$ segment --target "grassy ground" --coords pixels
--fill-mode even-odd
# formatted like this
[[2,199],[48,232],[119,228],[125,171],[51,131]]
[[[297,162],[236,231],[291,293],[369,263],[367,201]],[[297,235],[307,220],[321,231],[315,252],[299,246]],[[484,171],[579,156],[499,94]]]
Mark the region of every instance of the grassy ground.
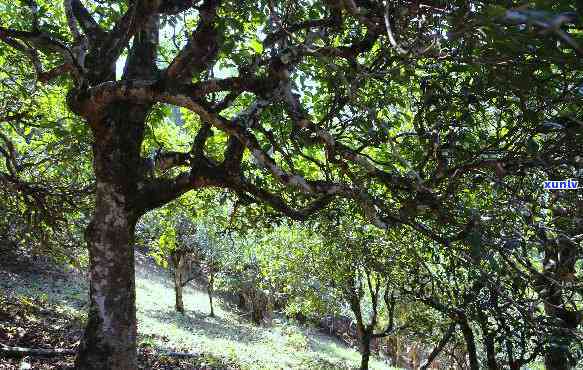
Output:
[[[243,368],[260,369],[315,368],[356,368],[361,357],[358,353],[329,337],[321,334],[315,329],[297,326],[282,319],[274,319],[270,327],[256,327],[229,304],[219,299],[215,307],[215,317],[209,317],[209,306],[207,294],[190,286],[184,292],[185,315],[174,312],[174,299],[171,281],[165,272],[153,267],[139,257],[136,269],[136,282],[139,330],[141,334],[141,345],[151,344],[162,348],[204,352],[226,359],[238,364]],[[385,369],[389,367],[378,361],[373,361],[372,369]]]
[[[174,369],[179,368],[304,369],[341,369],[358,367],[360,357],[358,353],[313,328],[302,327],[276,317],[268,327],[256,327],[238,311],[221,299],[215,301],[215,317],[208,317],[209,308],[207,295],[192,287],[186,288],[184,298],[186,313],[182,315],[174,312],[174,297],[170,278],[166,272],[156,267],[138,252],[136,268],[136,281],[140,360],[142,368]],[[16,346],[76,348],[85,318],[87,282],[83,275],[74,271],[64,272],[46,265],[34,266],[17,263],[7,264],[0,262],[0,343]],[[25,359],[35,369],[65,368],[72,365],[72,358],[49,360]],[[179,360],[150,355],[158,350],[169,350],[201,353],[200,357],[190,360]],[[20,360],[0,360],[0,369],[18,366]],[[372,360],[371,369],[389,369],[387,365],[378,360]]]

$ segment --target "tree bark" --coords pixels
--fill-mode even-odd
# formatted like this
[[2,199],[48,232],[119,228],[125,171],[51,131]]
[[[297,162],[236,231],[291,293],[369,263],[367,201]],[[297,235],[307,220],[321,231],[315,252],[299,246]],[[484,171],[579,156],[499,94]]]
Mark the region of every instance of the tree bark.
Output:
[[572,358],[569,347],[573,339],[567,332],[577,327],[578,320],[572,318],[569,312],[559,306],[562,302],[562,295],[560,291],[553,286],[551,289],[551,296],[545,304],[545,313],[557,321],[563,323],[554,327],[549,347],[545,353],[544,359],[545,369],[562,370],[568,370],[572,369]]
[[175,300],[175,307],[176,311],[180,313],[184,313],[183,295],[182,274],[179,267],[177,266],[174,271],[174,278]]
[[[347,297],[349,305],[355,316],[361,356],[361,370],[367,370],[369,365],[370,353],[370,345],[374,330],[374,326],[377,318],[376,301],[374,302],[375,308],[372,313],[371,322],[369,325],[365,325],[362,313],[361,300],[361,296],[355,287],[355,283],[356,277],[353,276],[350,287],[348,288]],[[374,295],[371,293],[373,299],[378,298],[378,294]],[[372,293],[372,287],[369,278],[368,282]]]
[[[551,335],[549,348],[545,351],[544,362],[546,369],[561,370],[567,370],[571,369],[569,348],[570,340],[564,333],[559,325],[553,324],[553,331]],[[561,323],[565,326],[569,325],[566,310],[560,308],[563,302],[562,291],[556,286],[546,280],[544,284],[548,293],[543,296],[546,300],[544,306],[546,315]],[[552,268],[544,268],[544,275],[556,279],[557,275],[555,272],[556,266],[548,262],[553,260],[556,264],[560,264],[558,257],[559,253],[554,245],[546,247],[545,256],[545,262],[544,266],[552,266]]]
[[446,346],[450,340],[455,331],[455,326],[456,326],[455,322],[452,322],[437,345],[432,351],[424,363],[420,366],[420,370],[427,370],[432,363]]
[[214,283],[214,273],[211,268],[211,270],[209,273],[209,279],[207,287],[207,291],[209,299],[210,311],[210,317],[214,317],[213,297]]
[[484,346],[486,350],[487,360],[488,370],[498,370],[498,365],[496,360],[495,347],[494,338],[492,333],[488,332],[483,332],[483,336]]
[[135,206],[133,198],[138,191],[138,183],[141,178],[141,166],[140,151],[143,138],[143,129],[148,107],[136,105],[116,103],[108,107],[106,115],[97,121],[90,121],[95,140],[93,145],[94,165],[96,180],[96,201],[94,214],[86,232],[86,236],[90,260],[90,305],[88,321],[76,361],[76,367],[80,369],[133,369],[137,368],[136,357],[136,338],[137,332],[135,302],[134,241],[135,225],[139,216],[134,210]]
[[361,361],[361,365],[360,369],[363,370],[368,370],[369,366],[370,354],[371,353],[370,348],[372,333],[367,332],[363,332],[360,336],[360,343]]
[[[561,370],[573,369],[574,361],[569,347],[576,338],[571,332],[576,329],[582,321],[582,312],[570,309],[565,305],[565,294],[561,286],[567,285],[574,279],[576,272],[576,263],[581,258],[578,249],[568,240],[564,236],[556,239],[547,239],[545,234],[545,254],[543,266],[543,275],[549,279],[544,279],[541,285],[546,288],[546,292],[543,296],[545,312],[554,322],[548,350],[546,350],[544,361],[546,369]],[[574,222],[570,220],[583,217],[583,201],[575,202],[571,215],[566,214],[558,207],[552,211],[556,219],[555,223],[557,228],[562,229],[573,235],[583,233],[583,222]],[[558,225],[562,225],[571,225],[566,228]],[[561,284],[552,283],[554,281],[560,282]]]
[[494,339],[494,335],[488,327],[488,320],[483,311],[478,311],[478,321],[480,326],[482,330],[482,337],[487,358],[487,366],[489,370],[498,370],[498,365],[496,359],[495,343]]
[[473,370],[479,370],[479,362],[478,362],[476,345],[474,335],[472,330],[465,315],[458,320],[465,341],[469,359],[470,369]]

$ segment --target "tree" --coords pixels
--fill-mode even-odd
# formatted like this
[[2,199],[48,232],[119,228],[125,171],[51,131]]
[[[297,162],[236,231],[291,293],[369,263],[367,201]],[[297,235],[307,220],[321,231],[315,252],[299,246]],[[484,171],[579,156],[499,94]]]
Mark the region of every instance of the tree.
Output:
[[[575,269],[569,264],[580,259],[580,249],[576,244],[577,236],[574,232],[579,224],[577,195],[568,191],[548,192],[539,185],[546,176],[535,171],[519,178],[502,181],[493,177],[490,188],[485,188],[476,193],[468,188],[464,202],[467,209],[473,209],[477,224],[467,232],[465,241],[452,244],[447,251],[428,240],[422,241],[414,259],[418,263],[405,275],[410,277],[405,291],[459,326],[463,333],[472,368],[478,368],[481,362],[493,370],[507,365],[510,369],[519,369],[539,356],[544,357],[547,368],[571,368],[580,357],[580,346],[575,338],[580,335],[581,299],[580,293],[574,291]],[[572,246],[559,257],[563,243]],[[567,175],[573,175],[571,167],[564,166]],[[561,217],[553,216],[558,208]],[[556,270],[558,264],[563,270]]]
[[15,251],[33,254],[49,256],[60,262],[78,264],[82,249],[83,231],[88,221],[91,204],[91,195],[94,190],[91,172],[87,130],[82,122],[66,112],[66,105],[54,97],[63,90],[59,87],[45,86],[34,82],[34,72],[26,65],[19,64],[18,57],[2,49],[0,56],[2,63],[0,70],[0,232],[3,244],[14,246]]
[[[33,66],[38,79],[67,87],[67,107],[86,121],[91,131],[96,188],[94,213],[86,233],[90,259],[90,314],[76,365],[81,368],[136,368],[133,244],[136,223],[143,214],[199,187],[223,187],[239,193],[244,202],[260,201],[293,218],[304,219],[339,196],[355,202],[371,223],[383,229],[403,223],[446,244],[456,239],[470,220],[456,216],[455,192],[469,175],[482,170],[501,174],[544,165],[537,155],[527,151],[532,133],[541,121],[562,112],[577,120],[580,97],[569,81],[578,81],[581,50],[572,10],[582,11],[568,0],[555,5],[542,2],[540,9],[507,9],[481,1],[456,1],[441,5],[434,2],[388,3],[370,1],[280,2],[222,2],[218,0],[133,0],[106,4],[67,0],[61,5],[31,0],[23,6],[4,5],[0,40]],[[144,139],[161,110],[159,104],[172,104],[195,114],[190,150],[162,150],[150,159],[143,155]],[[174,25],[187,34],[165,40],[165,31]],[[121,78],[116,78],[116,63],[126,58]],[[445,232],[436,232],[436,220],[451,227]],[[548,87],[549,75],[556,84]],[[541,38],[532,31],[545,31]]]
[[[398,269],[400,264],[399,259],[406,258],[406,254],[397,252],[396,245],[399,239],[392,239],[400,230],[391,235],[384,235],[364,226],[355,225],[355,219],[321,224],[325,256],[322,262],[327,261],[323,265],[329,267],[325,271],[330,277],[319,276],[330,287],[340,289],[342,296],[355,317],[361,357],[361,369],[368,369],[371,352],[371,342],[376,339],[395,334],[398,330],[395,326],[395,309],[397,303],[395,293],[398,277],[394,271]],[[387,322],[382,326],[380,322],[382,312]],[[371,305],[366,308],[364,300]]]
[[172,270],[175,294],[175,309],[180,313],[184,313],[183,294],[183,287],[197,277],[196,271],[200,263],[200,257],[198,256],[196,248],[197,244],[196,236],[197,232],[196,227],[186,219],[178,217],[173,217],[177,222],[171,223],[167,223],[158,239],[157,245],[158,249],[154,255],[158,257],[159,264],[165,266],[170,262]]
[[402,328],[396,327],[395,318],[400,265],[407,259],[407,254],[399,248],[401,230],[386,233],[375,228],[354,217],[349,218],[339,204],[321,214],[315,222],[285,224],[275,228],[256,232],[265,235],[254,246],[261,274],[267,282],[279,287],[279,291],[287,295],[288,311],[298,311],[312,319],[318,319],[323,315],[345,311],[352,312],[356,326],[358,346],[361,353],[361,369],[367,369],[371,354],[371,344],[381,338],[398,333]]
[[[216,276],[221,272],[225,252],[225,243],[221,242],[218,235],[221,223],[220,213],[223,209],[218,207],[210,214],[196,214],[192,209],[192,205],[205,198],[184,197],[184,198],[174,202],[149,214],[140,221],[137,234],[140,240],[149,251],[149,255],[153,256],[157,264],[165,268],[170,264],[173,277],[175,296],[175,307],[178,312],[184,313],[183,292],[183,287],[194,280],[204,281],[209,298],[210,316],[214,316],[213,295]],[[217,196],[210,195],[209,200],[216,200]]]

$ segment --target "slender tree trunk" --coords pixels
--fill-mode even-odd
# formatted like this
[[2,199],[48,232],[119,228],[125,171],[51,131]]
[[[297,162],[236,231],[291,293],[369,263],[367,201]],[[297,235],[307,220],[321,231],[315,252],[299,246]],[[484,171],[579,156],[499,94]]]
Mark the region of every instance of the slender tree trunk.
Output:
[[545,354],[544,362],[546,369],[559,370],[568,370],[572,369],[572,359],[569,347],[573,339],[567,332],[577,327],[576,320],[572,320],[568,312],[559,306],[562,304],[562,295],[560,291],[554,287],[550,289],[551,295],[545,305],[545,313],[554,319],[558,322],[562,323],[553,328],[553,332],[550,345]]
[[172,265],[173,269],[173,274],[175,297],[175,308],[177,312],[184,313],[183,294],[183,255],[180,250],[175,250],[170,254],[169,259]]
[[351,309],[355,316],[356,320],[357,333],[359,341],[361,357],[361,370],[367,370],[369,365],[370,353],[370,346],[376,320],[376,309],[373,313],[370,325],[365,325],[362,314],[361,297],[355,287],[355,281],[353,280],[347,292],[347,298]]
[[483,337],[485,349],[486,349],[487,361],[488,369],[491,370],[498,370],[498,365],[496,359],[495,352],[495,348],[493,334],[489,332],[485,333],[483,333]]
[[[576,271],[576,262],[581,258],[578,250],[564,236],[559,238],[547,240],[545,244],[545,255],[543,267],[543,275],[547,276],[550,280],[543,280],[542,286],[546,288],[544,309],[547,315],[553,319],[553,330],[548,349],[545,354],[545,368],[556,370],[568,370],[573,368],[573,358],[569,347],[576,338],[572,333],[582,321],[582,312],[568,309],[564,305],[565,297],[562,288],[551,281],[556,281],[566,285],[573,281]],[[583,217],[583,201],[578,201],[573,209],[574,215],[569,216],[558,207],[552,211],[556,219],[555,223],[570,224],[572,216]],[[569,231],[574,235],[583,233],[583,223],[573,223],[573,228]]]
[[371,336],[372,338],[371,333],[367,332],[365,332],[360,335],[360,343],[361,361],[361,365],[360,369],[363,370],[368,370],[371,351],[370,352]]
[[94,169],[96,177],[96,202],[94,214],[86,232],[86,236],[90,260],[90,305],[88,321],[76,361],[76,367],[80,369],[118,369],[131,370],[136,368],[136,333],[134,252],[133,247],[135,227],[139,215],[136,214],[132,197],[136,194],[141,169],[140,150],[143,137],[143,127],[147,109],[140,106],[125,104],[114,104],[107,109],[107,114],[96,122],[90,122],[94,132]]
[[209,299],[210,311],[210,317],[214,317],[213,297],[214,283],[214,272],[211,270],[209,274],[209,281],[207,287],[207,291]]
[[179,267],[177,267],[174,271],[174,278],[175,300],[175,307],[176,311],[180,313],[184,313],[183,294],[182,275]]
[[466,344],[466,348],[468,353],[470,368],[472,370],[479,370],[479,364],[477,356],[477,352],[475,340],[473,332],[470,326],[466,317],[464,316],[459,320],[459,324],[465,340]]
[[452,322],[446,331],[436,347],[431,352],[428,357],[420,367],[420,370],[426,370],[430,367],[432,363],[446,346],[455,332],[455,328],[456,324]]
[[[553,331],[550,340],[550,344],[544,355],[545,369],[562,370],[567,370],[571,368],[569,364],[569,350],[568,348],[569,342],[562,332],[560,327],[557,323],[561,322],[565,323],[562,318],[560,306],[562,305],[562,293],[560,289],[548,281],[544,281],[542,286],[546,287],[543,297],[546,301],[544,305],[546,315],[547,315],[555,320]],[[559,252],[557,247],[551,242],[547,242],[545,253],[544,268],[543,274],[553,280],[558,278],[556,271],[559,258]]]
[[496,359],[495,345],[494,338],[494,334],[489,330],[488,325],[487,318],[484,313],[485,312],[479,311],[478,316],[479,324],[482,330],[482,336],[487,358],[487,365],[489,370],[498,370],[498,365]]

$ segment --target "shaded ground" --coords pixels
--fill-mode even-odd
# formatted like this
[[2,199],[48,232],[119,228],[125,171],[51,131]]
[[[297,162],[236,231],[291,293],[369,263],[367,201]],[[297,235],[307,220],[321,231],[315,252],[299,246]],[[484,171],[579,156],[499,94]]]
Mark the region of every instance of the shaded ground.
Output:
[[[142,253],[137,253],[136,276],[139,357],[140,367],[144,369],[307,369],[347,369],[357,367],[360,358],[358,353],[315,329],[301,327],[290,323],[282,318],[275,318],[269,327],[258,327],[251,324],[243,314],[220,298],[216,300],[215,311],[216,317],[209,317],[208,299],[205,293],[192,287],[187,287],[184,293],[185,315],[174,312],[174,296],[170,278],[166,272],[155,266]],[[45,262],[9,258],[0,249],[0,344],[23,347],[76,349],[85,319],[87,283],[85,276],[73,269],[59,269]],[[19,368],[22,362],[30,364],[32,369],[66,369],[72,367],[73,357],[42,359],[29,357],[22,359],[0,359],[0,370]],[[159,351],[187,352],[201,354],[194,358],[184,359],[155,355]],[[390,368],[381,362],[373,361],[371,369]]]

